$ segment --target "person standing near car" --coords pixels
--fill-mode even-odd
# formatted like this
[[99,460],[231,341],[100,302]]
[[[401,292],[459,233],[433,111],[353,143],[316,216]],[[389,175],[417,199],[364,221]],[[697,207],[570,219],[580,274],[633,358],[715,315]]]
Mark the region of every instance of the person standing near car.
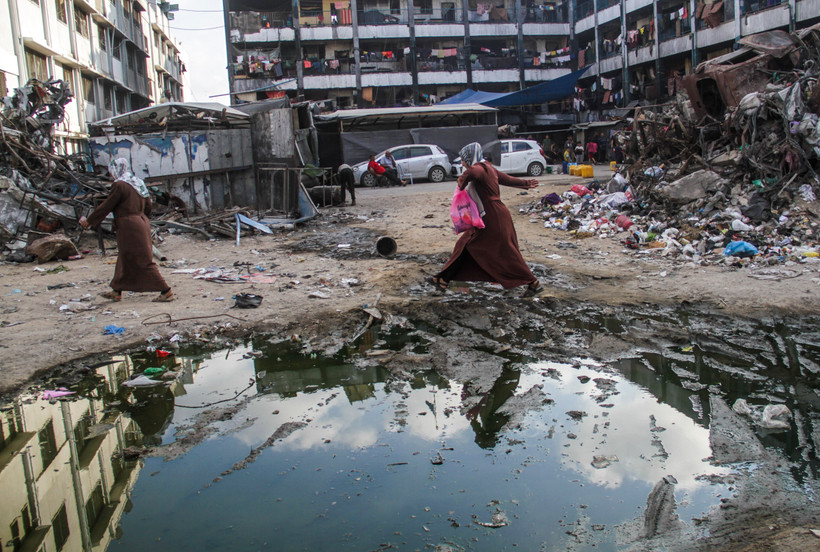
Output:
[[471,182],[482,203],[485,211],[483,217],[484,229],[472,228],[464,232],[458,240],[450,258],[441,271],[429,279],[439,292],[444,292],[451,281],[478,281],[499,283],[505,289],[527,285],[521,297],[533,297],[543,291],[543,286],[528,267],[520,252],[515,229],[510,212],[501,200],[499,184],[526,190],[538,187],[535,179],[522,180],[495,169],[491,163],[484,160],[481,146],[477,143],[470,143],[459,152],[464,171],[457,181],[458,188],[462,190]]
[[355,178],[353,170],[350,165],[343,163],[337,169],[335,180],[341,189],[340,193],[342,206],[345,203],[346,191],[349,192],[351,199],[351,206],[356,206],[355,191]]

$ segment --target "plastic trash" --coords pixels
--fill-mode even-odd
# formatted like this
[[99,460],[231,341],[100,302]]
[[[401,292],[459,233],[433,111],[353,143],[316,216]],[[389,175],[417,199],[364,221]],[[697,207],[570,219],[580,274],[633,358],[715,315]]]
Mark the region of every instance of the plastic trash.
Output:
[[623,214],[617,216],[615,222],[617,226],[626,230],[634,225],[633,221],[627,216]]
[[247,293],[241,293],[234,296],[235,303],[234,307],[239,308],[257,308],[261,303],[263,297],[259,295]]
[[145,369],[143,373],[147,376],[151,377],[163,374],[166,370],[164,368],[156,367],[150,367]]
[[790,427],[789,419],[791,418],[791,411],[784,405],[768,405],[764,408],[763,417],[760,425],[769,429],[789,429]]
[[152,379],[144,375],[139,375],[131,379],[125,381],[121,384],[127,387],[145,387],[156,386],[162,384],[163,382]]
[[738,414],[751,417],[752,415],[752,411],[745,399],[739,399],[735,401],[732,407],[733,411]]
[[618,207],[630,201],[626,193],[622,192],[615,192],[613,193],[604,195],[599,197],[600,203],[605,206],[613,209]]
[[72,391],[68,391],[66,388],[59,388],[55,390],[50,390],[44,391],[41,395],[41,399],[49,400],[57,398],[72,395],[76,393]]
[[108,325],[103,328],[103,333],[107,335],[122,335],[125,331],[125,327],[119,327],[115,325]]
[[593,193],[586,186],[578,184],[571,186],[570,192],[571,191],[582,197],[586,195],[590,195]]
[[732,229],[735,231],[739,231],[746,232],[750,231],[754,229],[754,227],[747,224],[740,220],[732,220]]
[[744,241],[732,241],[724,247],[723,254],[724,256],[745,257],[752,257],[759,254],[759,250],[751,243]]
[[660,178],[664,175],[664,170],[662,166],[657,166],[653,167],[650,167],[643,173],[647,176],[654,178]]
[[805,184],[801,186],[797,189],[804,201],[809,202],[813,202],[816,200],[816,196],[810,184]]

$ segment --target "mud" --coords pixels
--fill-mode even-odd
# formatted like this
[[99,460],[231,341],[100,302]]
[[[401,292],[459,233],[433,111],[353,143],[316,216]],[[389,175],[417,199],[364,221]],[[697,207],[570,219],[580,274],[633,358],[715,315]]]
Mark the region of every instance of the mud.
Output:
[[[443,296],[434,296],[423,278],[442,265],[455,239],[445,220],[449,191],[389,198],[380,190],[361,190],[358,207],[327,210],[320,219],[296,231],[267,238],[243,238],[241,250],[228,241],[204,242],[190,235],[169,235],[160,247],[170,260],[164,270],[181,300],[170,306],[150,303],[149,297],[133,294],[116,304],[93,301],[94,310],[72,313],[58,310],[61,305],[103,290],[113,270],[112,258],[93,254],[68,265],[69,273],[33,273],[31,265],[0,265],[3,280],[0,383],[6,396],[24,387],[75,383],[99,360],[90,356],[161,345],[173,350],[193,344],[217,349],[265,332],[267,341],[299,343],[303,351],[332,356],[353,348],[357,368],[379,367],[391,375],[387,385],[398,387],[432,367],[438,374],[464,386],[459,410],[470,417],[487,408],[499,415],[475,438],[486,446],[515,443],[528,413],[550,404],[549,389],[542,383],[514,396],[520,366],[541,360],[598,366],[599,376],[579,382],[594,386],[596,401],[605,411],[619,392],[609,374],[629,373],[652,389],[656,378],[673,380],[694,394],[675,407],[698,419],[708,416],[715,464],[749,465],[731,478],[733,493],[682,541],[673,521],[674,483],[664,482],[643,516],[620,529],[625,549],[646,550],[806,550],[817,545],[816,473],[820,423],[817,313],[817,265],[800,265],[762,273],[722,266],[701,266],[625,251],[617,241],[575,240],[514,215],[524,256],[550,290],[543,298],[520,300],[516,291],[485,284],[455,286]],[[168,459],[178,458],[213,436],[254,422],[234,419],[245,403],[209,408],[177,429],[176,443],[159,447],[152,453]],[[794,408],[798,442],[785,446],[773,435],[755,433],[750,421],[731,412],[731,398],[751,392],[761,402],[789,402]],[[236,262],[257,264],[276,276],[273,284],[215,284],[172,272],[177,269],[232,265]],[[225,473],[244,468],[288,430],[303,427],[284,424]],[[232,294],[249,291],[266,297],[258,310],[232,310]],[[574,425],[588,423],[583,411],[569,411],[549,430],[573,435]],[[388,260],[375,251],[376,238],[387,235],[397,240],[398,252]],[[582,544],[597,531],[580,521],[572,530]],[[618,462],[617,456],[599,450],[596,470]],[[101,328],[110,323],[127,328],[122,336],[102,335]],[[559,181],[546,179],[538,194],[563,190]],[[559,377],[547,364],[538,369],[546,379]],[[494,524],[494,512],[488,509],[477,521]],[[396,414],[395,424],[401,427],[409,412]],[[512,212],[518,198],[504,191]],[[607,422],[600,420],[601,438],[605,444]]]

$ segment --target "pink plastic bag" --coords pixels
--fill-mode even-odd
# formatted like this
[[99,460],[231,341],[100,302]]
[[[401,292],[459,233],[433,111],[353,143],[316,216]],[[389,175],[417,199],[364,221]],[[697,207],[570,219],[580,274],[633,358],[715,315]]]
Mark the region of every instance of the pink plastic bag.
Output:
[[460,233],[472,228],[483,229],[485,226],[475,202],[471,198],[467,191],[456,189],[451,206],[450,213],[456,233]]
[[571,191],[582,197],[586,195],[590,195],[593,193],[587,187],[579,184],[578,184],[571,186]]

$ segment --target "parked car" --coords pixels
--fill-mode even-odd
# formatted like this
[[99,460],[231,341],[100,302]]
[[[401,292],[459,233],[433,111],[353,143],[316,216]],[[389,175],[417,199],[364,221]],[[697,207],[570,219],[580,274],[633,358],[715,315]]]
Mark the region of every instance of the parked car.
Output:
[[[394,147],[389,149],[399,167],[399,174],[402,179],[425,179],[435,182],[443,182],[451,171],[451,164],[445,151],[436,145],[426,144],[412,144]],[[352,167],[356,181],[362,186],[376,186],[376,178],[367,170],[369,159]],[[381,163],[387,150],[376,154],[376,160]]]
[[[531,176],[539,176],[543,173],[547,162],[540,146],[537,141],[522,139],[506,139],[482,145],[485,156],[492,161],[495,167],[501,171],[510,174],[525,174]],[[453,169],[451,174],[457,177],[463,172],[460,158],[456,158],[451,162]],[[500,161],[492,158],[500,155]]]

